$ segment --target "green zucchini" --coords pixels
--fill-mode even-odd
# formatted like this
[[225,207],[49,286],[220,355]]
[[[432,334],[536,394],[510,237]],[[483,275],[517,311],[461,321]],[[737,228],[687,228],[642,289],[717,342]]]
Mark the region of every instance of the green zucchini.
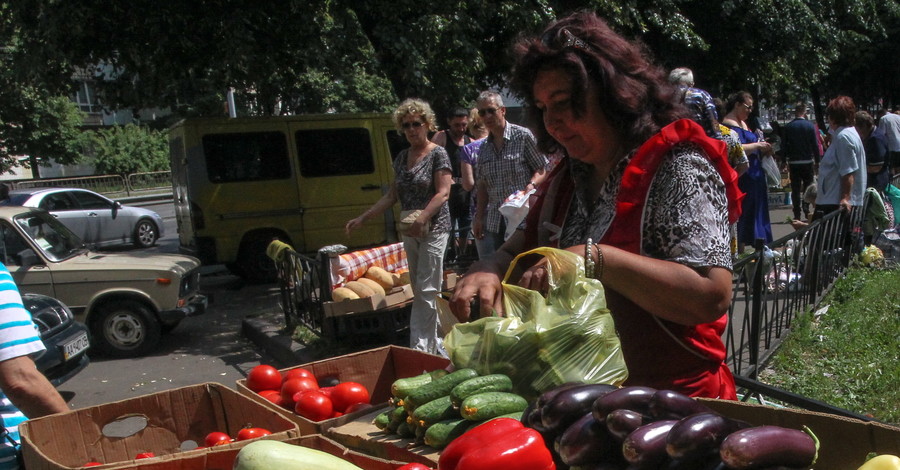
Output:
[[412,419],[420,426],[426,428],[437,422],[455,417],[459,417],[459,414],[453,406],[449,396],[444,396],[422,405],[416,408],[411,415]]
[[398,379],[394,381],[391,387],[391,394],[399,400],[403,400],[409,393],[418,388],[431,382],[436,379],[447,375],[447,371],[440,369],[428,372],[412,377]]
[[233,465],[233,470],[248,470],[314,468],[325,470],[362,470],[361,468],[341,458],[325,452],[314,449],[272,440],[257,440],[246,445],[238,452]]
[[486,392],[470,396],[463,400],[460,409],[460,413],[463,418],[475,421],[481,421],[524,410],[528,404],[526,399],[513,393],[503,392]]
[[391,420],[391,417],[393,410],[387,410],[382,413],[376,416],[373,422],[376,427],[381,430],[386,430]]
[[410,392],[405,401],[405,405],[415,408],[438,398],[449,395],[453,388],[460,383],[466,380],[478,376],[477,372],[473,369],[466,369],[458,370],[422,386]]
[[501,374],[490,374],[469,379],[459,384],[452,389],[450,395],[451,400],[454,406],[459,408],[463,400],[469,396],[480,393],[495,391],[500,392],[509,392],[514,388],[511,380],[508,376]]
[[445,420],[435,423],[426,429],[424,439],[425,444],[436,449],[442,449],[447,446],[450,442],[464,434],[469,429],[482,423],[458,418],[454,419]]

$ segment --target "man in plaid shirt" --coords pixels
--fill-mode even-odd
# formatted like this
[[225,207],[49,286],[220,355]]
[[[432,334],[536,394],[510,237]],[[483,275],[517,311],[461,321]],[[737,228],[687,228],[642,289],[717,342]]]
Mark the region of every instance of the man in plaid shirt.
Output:
[[507,122],[505,118],[506,110],[500,95],[492,91],[484,91],[479,96],[476,103],[479,114],[482,118],[489,134],[485,142],[481,147],[475,170],[476,175],[477,201],[476,213],[472,225],[479,257],[483,259],[493,254],[504,242],[505,221],[498,208],[508,196],[520,190],[532,190],[544,179],[547,160],[537,149],[534,135],[526,128]]

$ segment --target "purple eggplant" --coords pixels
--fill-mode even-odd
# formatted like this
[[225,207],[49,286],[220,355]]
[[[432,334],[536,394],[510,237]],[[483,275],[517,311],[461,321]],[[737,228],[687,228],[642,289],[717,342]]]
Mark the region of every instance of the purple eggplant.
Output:
[[720,447],[720,456],[723,462],[730,468],[736,470],[745,470],[781,466],[807,468],[813,465],[817,457],[818,442],[807,428],[803,431],[776,426],[759,426],[737,431],[726,437]]
[[605,422],[606,426],[612,437],[621,443],[629,434],[642,425],[647,424],[648,420],[645,416],[632,410],[622,409],[617,409],[607,414]]
[[560,436],[557,441],[557,451],[562,461],[570,466],[577,465],[584,465],[601,460],[606,454],[617,450],[618,443],[612,439],[605,425],[595,420],[589,411],[578,420],[567,428]]
[[749,424],[727,418],[714,412],[705,412],[691,415],[681,419],[673,427],[668,434],[666,448],[668,455],[674,459],[685,460],[692,460],[702,458],[717,450],[724,439],[730,434],[736,431],[750,426]]
[[541,419],[543,427],[550,432],[561,433],[570,425],[579,419],[585,414],[591,412],[592,406],[596,399],[619,389],[615,386],[603,384],[588,384],[573,387],[562,391],[557,394],[541,408]]
[[539,396],[536,400],[536,408],[541,408],[551,401],[556,395],[565,390],[578,386],[585,385],[584,383],[580,382],[568,382],[563,384],[546,391]]
[[643,414],[647,414],[650,400],[657,390],[649,387],[632,386],[618,389],[607,394],[595,401],[592,409],[595,419],[602,422],[606,420],[606,415],[612,411],[619,409],[628,409]]
[[622,445],[622,452],[625,459],[636,469],[655,469],[666,462],[669,458],[666,452],[666,438],[668,433],[677,422],[676,420],[659,420],[640,427],[627,436]]
[[655,419],[679,419],[697,413],[712,412],[712,410],[691,397],[675,391],[669,390],[659,390],[650,398],[648,412],[651,417]]

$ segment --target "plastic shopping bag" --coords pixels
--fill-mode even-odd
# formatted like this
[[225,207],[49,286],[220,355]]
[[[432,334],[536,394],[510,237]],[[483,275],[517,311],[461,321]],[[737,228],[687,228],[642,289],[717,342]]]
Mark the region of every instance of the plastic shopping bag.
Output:
[[534,189],[527,191],[521,190],[514,193],[506,198],[499,208],[499,212],[506,218],[506,230],[504,236],[504,240],[508,239],[515,231],[527,215],[530,208],[530,196],[536,192]]
[[[611,314],[607,308],[604,289],[599,280],[585,278],[583,258],[575,253],[548,247],[543,247],[519,255],[513,262],[502,285],[506,317],[485,317],[469,323],[458,323],[444,339],[444,346],[456,368],[473,368],[481,374],[500,373],[508,375],[512,379],[515,391],[528,399],[533,399],[544,391],[567,382],[606,383],[619,385],[625,381],[628,375]],[[549,291],[545,299],[539,292],[506,283],[518,259],[531,254],[544,255],[548,260]]]
[[775,188],[781,188],[781,173],[776,162],[771,155],[761,156],[761,163],[766,175],[767,181],[767,186]]

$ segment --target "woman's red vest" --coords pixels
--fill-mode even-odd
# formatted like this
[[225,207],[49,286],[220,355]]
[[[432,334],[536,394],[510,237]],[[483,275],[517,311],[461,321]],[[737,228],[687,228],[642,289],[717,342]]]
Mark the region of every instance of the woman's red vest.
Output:
[[[614,290],[606,289],[607,304],[615,320],[629,374],[627,385],[638,385],[677,390],[688,395],[732,399],[736,398],[733,377],[724,362],[726,352],[721,337],[727,323],[726,315],[711,323],[689,326],[677,324],[651,315]],[[692,142],[700,147],[725,183],[730,223],[734,223],[740,215],[742,194],[737,185],[737,175],[728,162],[725,142],[707,137],[701,126],[686,118],[668,125],[639,148],[626,167],[616,202],[616,216],[601,242],[637,254],[641,252],[641,220],[652,181],[659,167],[674,145],[683,142]],[[560,164],[538,191],[539,196],[528,216],[526,242],[531,246],[551,244],[542,221],[561,227],[574,192],[567,166]]]

